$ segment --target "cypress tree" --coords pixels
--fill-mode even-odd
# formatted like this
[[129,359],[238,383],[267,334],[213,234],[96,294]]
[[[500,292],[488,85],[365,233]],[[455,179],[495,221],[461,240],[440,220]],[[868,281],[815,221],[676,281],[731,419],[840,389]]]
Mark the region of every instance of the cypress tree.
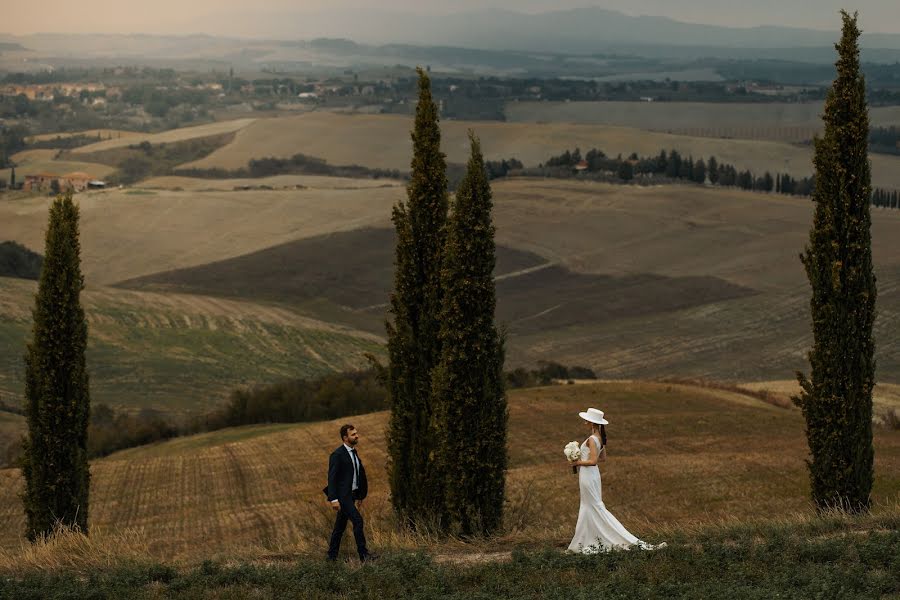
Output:
[[51,532],[58,525],[75,528],[87,533],[90,474],[87,457],[87,432],[89,416],[89,386],[85,357],[87,341],[87,325],[80,301],[83,279],[80,268],[79,211],[70,194],[56,199],[50,209],[45,252],[33,314],[32,338],[25,355],[25,405],[28,430],[23,457],[24,492],[23,497],[27,523],[26,536],[32,541]]
[[837,76],[828,93],[823,116],[825,127],[823,137],[814,139],[815,179],[812,198],[816,207],[808,245],[801,256],[812,290],[811,306],[814,340],[810,353],[811,379],[798,372],[802,392],[794,401],[803,409],[811,457],[808,461],[813,499],[819,509],[838,507],[854,512],[868,509],[873,478],[872,403],[875,369],[873,330],[876,294],[871,248],[870,217],[871,178],[868,151],[869,126],[864,79],[860,72],[857,18],[843,11],[843,34],[838,49]]
[[489,534],[499,528],[502,518],[506,469],[507,407],[503,374],[504,351],[502,340],[494,323],[496,301],[493,274],[495,263],[495,248],[491,190],[487,179],[479,141],[470,132],[471,152],[466,174],[458,188],[449,222],[447,243],[441,275],[445,295],[441,315],[442,356],[434,377],[435,401],[441,427],[439,464],[445,480],[446,526],[450,532],[463,535]]
[[719,180],[719,166],[717,161],[714,156],[709,158],[708,165],[708,176],[711,184],[717,185]]
[[432,371],[440,358],[439,317],[443,297],[440,280],[441,259],[445,242],[448,201],[445,155],[440,151],[441,134],[438,123],[438,109],[432,97],[429,77],[419,68],[419,96],[412,135],[413,153],[410,182],[407,187],[407,201],[394,206],[392,218],[397,233],[394,288],[390,298],[390,308],[394,321],[386,323],[389,356],[388,385],[391,397],[391,415],[388,433],[389,475],[393,505],[401,520],[414,527],[422,523],[436,523],[442,512],[439,474],[433,463],[434,419],[431,394]]
[[16,186],[16,185],[15,165],[11,167],[10,180],[10,188],[14,190]]

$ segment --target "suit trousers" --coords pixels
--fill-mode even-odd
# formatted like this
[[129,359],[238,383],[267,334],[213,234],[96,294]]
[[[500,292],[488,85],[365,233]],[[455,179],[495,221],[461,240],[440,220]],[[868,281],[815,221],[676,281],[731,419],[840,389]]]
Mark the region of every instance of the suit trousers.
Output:
[[348,521],[352,522],[355,541],[360,559],[364,559],[368,554],[365,537],[363,529],[364,524],[362,515],[357,508],[354,500],[350,498],[339,499],[340,508],[337,515],[328,550],[328,556],[331,560],[337,558],[343,535],[346,529]]

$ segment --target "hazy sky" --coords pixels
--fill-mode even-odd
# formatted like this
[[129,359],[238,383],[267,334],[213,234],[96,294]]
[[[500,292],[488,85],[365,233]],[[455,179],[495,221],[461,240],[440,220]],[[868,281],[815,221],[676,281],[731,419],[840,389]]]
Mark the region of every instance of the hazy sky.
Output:
[[414,11],[419,13],[442,14],[489,8],[507,9],[525,12],[540,12],[586,6],[598,6],[628,13],[667,16],[685,21],[742,27],[767,24],[836,30],[840,24],[836,12],[842,7],[860,11],[861,28],[869,32],[900,33],[900,0],[855,0],[853,4],[837,0],[593,0],[457,0],[441,2],[433,0],[384,0],[365,2],[358,0],[163,0],[13,0],[5,4],[0,31],[18,34],[42,32],[165,33],[202,33],[235,35],[251,37],[267,35],[266,25],[247,16],[279,15],[309,13],[386,10]]

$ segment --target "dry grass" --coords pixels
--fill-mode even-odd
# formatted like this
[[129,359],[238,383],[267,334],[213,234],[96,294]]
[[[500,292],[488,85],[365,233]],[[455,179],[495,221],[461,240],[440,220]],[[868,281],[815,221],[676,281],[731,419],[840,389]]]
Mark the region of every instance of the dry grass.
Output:
[[[873,393],[873,411],[876,419],[890,426],[893,415],[897,415],[900,410],[900,385],[881,382],[876,384]],[[758,394],[765,394],[787,399],[800,393],[799,383],[795,380],[760,381],[736,384],[739,389]]]
[[[506,119],[513,122],[552,123],[560,122],[629,127],[646,130],[690,136],[766,140],[784,142],[800,142],[812,139],[813,135],[822,130],[823,103],[752,103],[654,102],[509,102],[505,109]],[[870,107],[870,122],[874,126],[900,125],[900,107]]]
[[145,141],[155,144],[169,143],[230,133],[240,130],[254,122],[253,118],[238,119],[176,129],[154,134],[138,134],[113,138],[73,149],[73,154],[98,152],[139,143]]
[[216,180],[174,176],[154,177],[140,182],[141,189],[160,189],[194,191],[233,191],[240,187],[250,187],[260,189],[267,187],[275,189],[363,189],[405,186],[404,182],[390,179],[372,179],[348,178],[308,175],[279,175],[270,177],[260,178],[214,179]]
[[[606,378],[650,378],[678,376],[747,382],[790,379],[795,370],[809,368],[805,356],[812,342],[808,316],[809,287],[797,254],[807,241],[813,206],[805,199],[692,186],[631,187],[574,181],[517,179],[493,183],[498,246],[534,253],[547,264],[556,264],[581,274],[620,277],[625,284],[644,274],[674,278],[708,276],[758,292],[752,296],[723,300],[709,294],[706,302],[674,309],[661,300],[678,300],[630,289],[614,300],[630,297],[643,312],[609,318],[596,316],[605,306],[583,307],[588,296],[548,285],[534,274],[540,298],[506,325],[518,332],[510,338],[508,365],[533,365],[539,358],[589,366]],[[281,244],[369,226],[390,228],[390,205],[406,196],[402,187],[365,190],[193,191],[116,190],[78,195],[82,210],[82,246],[88,289],[146,275],[240,257]],[[879,380],[900,383],[900,331],[893,324],[900,313],[900,258],[894,241],[900,237],[900,211],[876,210],[873,214],[873,244],[879,291],[877,328]],[[0,218],[5,236],[41,251],[49,199],[32,198],[0,202]],[[320,320],[337,321],[382,334],[386,294],[362,291],[360,298],[376,309],[350,314],[328,302],[309,307]],[[357,274],[379,272],[386,266],[372,262],[390,252],[351,255],[355,271],[320,273],[337,287]],[[300,254],[283,262],[285,278],[317,267],[316,254]],[[562,324],[560,318],[577,319],[576,323]],[[7,354],[17,356],[16,346],[9,346]],[[391,283],[387,274],[380,290]],[[18,310],[30,310],[28,300]]]
[[[91,375],[92,400],[126,408],[155,407],[175,412],[194,411],[220,405],[236,387],[357,368],[366,365],[365,352],[382,353],[382,338],[350,328],[315,319],[278,306],[194,295],[128,291],[109,288],[92,288],[81,294],[90,333],[87,359]],[[35,282],[0,277],[0,346],[7,349],[0,357],[0,390],[9,390],[14,398],[23,395],[21,360],[30,329]]]
[[[74,172],[83,172],[97,179],[104,179],[116,169],[111,166],[98,163],[63,160],[53,160],[47,152],[55,154],[55,151],[33,150],[26,156],[27,161],[16,167],[16,175],[17,181],[23,181],[26,175],[45,173],[63,175]],[[9,181],[11,169],[0,169],[0,178]]]
[[[105,285],[151,273],[197,265],[242,255],[274,245],[307,237],[373,225],[388,226],[391,205],[404,194],[403,188],[315,189],[234,192],[230,191],[197,192],[181,191],[109,190],[79,194],[76,198],[81,210],[81,234],[83,269],[88,287]],[[18,241],[39,252],[43,247],[48,208],[53,198],[33,197],[0,204],[0,215],[4,238]]]
[[[641,155],[655,155],[662,149],[675,149],[698,158],[713,155],[720,161],[761,174],[765,171],[790,172],[795,178],[813,173],[811,148],[769,141],[734,140],[681,136],[622,127],[565,123],[519,123],[444,121],[442,125],[442,148],[450,162],[465,163],[469,152],[467,133],[471,128],[480,136],[486,157],[496,159],[514,156],[533,167],[566,149],[599,147],[609,155],[637,153]],[[201,160],[182,166],[204,168],[220,167],[230,169],[244,167],[250,159],[268,156],[287,157],[297,153],[323,158],[334,164],[357,164],[370,167],[409,170],[411,151],[410,131],[412,119],[400,116],[344,114],[316,112],[297,116],[260,119],[237,132],[234,141]],[[900,158],[873,155],[874,185],[900,189]]]
[[27,142],[31,143],[37,141],[54,140],[58,138],[65,138],[79,136],[81,135],[91,137],[101,136],[105,140],[106,138],[117,139],[121,138],[123,139],[143,135],[139,132],[110,129],[93,129],[77,132],[66,132],[42,134],[29,137]]
[[[466,545],[458,541],[441,545],[441,552],[494,552],[515,545],[530,547],[565,546],[572,533],[578,508],[577,483],[561,454],[563,444],[586,435],[576,412],[590,405],[604,409],[610,418],[609,461],[603,465],[604,502],[631,532],[654,542],[676,533],[714,526],[808,519],[812,515],[804,459],[807,453],[800,415],[736,393],[676,384],[610,382],[594,385],[564,386],[517,391],[511,394],[510,461],[506,531],[497,538]],[[85,560],[106,561],[120,544],[123,554],[187,561],[219,557],[280,557],[323,553],[332,518],[322,496],[328,454],[337,443],[338,424],[352,421],[362,433],[361,455],[369,471],[371,495],[364,508],[373,549],[435,548],[429,535],[413,536],[397,527],[390,508],[385,477],[385,412],[317,424],[241,428],[129,451],[92,464],[91,524],[96,528],[89,540],[52,543],[31,551],[20,544],[23,518],[15,495],[22,485],[18,471],[0,470],[0,569],[12,569],[23,559],[36,567],[70,561],[69,553],[89,555]],[[896,509],[900,493],[900,432],[876,431],[876,513]],[[348,536],[342,550],[351,556],[353,544]]]

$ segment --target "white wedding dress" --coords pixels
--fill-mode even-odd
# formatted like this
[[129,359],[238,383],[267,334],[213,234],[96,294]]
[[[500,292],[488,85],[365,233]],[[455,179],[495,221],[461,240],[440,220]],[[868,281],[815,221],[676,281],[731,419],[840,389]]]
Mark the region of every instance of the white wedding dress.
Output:
[[[615,549],[626,549],[636,546],[642,549],[652,549],[666,545],[654,546],[641,541],[625,529],[621,524],[605,507],[602,500],[602,491],[600,473],[598,466],[579,466],[580,508],[575,533],[568,550],[574,552],[590,554]],[[581,460],[590,460],[590,449],[587,439],[581,446]],[[592,436],[599,449],[600,443],[596,436]]]

